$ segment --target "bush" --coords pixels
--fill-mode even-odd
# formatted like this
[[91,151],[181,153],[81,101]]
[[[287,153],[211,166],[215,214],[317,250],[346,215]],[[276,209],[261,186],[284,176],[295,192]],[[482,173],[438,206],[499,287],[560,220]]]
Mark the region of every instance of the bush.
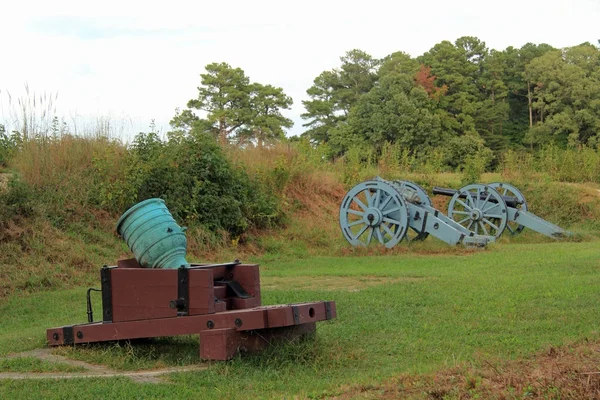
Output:
[[184,137],[173,138],[164,142],[154,133],[137,135],[129,152],[125,178],[120,184],[122,196],[116,198],[112,206],[122,213],[128,207],[147,198],[158,197],[163,198],[175,218],[187,224],[201,224],[212,232],[225,231],[236,237],[251,227],[264,227],[276,223],[281,216],[279,211],[277,197],[268,194],[263,185],[248,176],[244,170],[233,167],[213,137],[203,133],[192,133]]
[[7,167],[10,159],[16,149],[17,149],[21,142],[20,135],[14,133],[11,135],[7,135],[4,125],[0,124],[0,167]]

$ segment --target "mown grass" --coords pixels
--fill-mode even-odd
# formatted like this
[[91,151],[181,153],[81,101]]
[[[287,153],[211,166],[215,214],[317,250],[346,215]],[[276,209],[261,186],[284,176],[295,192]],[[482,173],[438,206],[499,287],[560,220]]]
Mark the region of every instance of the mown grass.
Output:
[[16,357],[18,358],[0,359],[0,372],[34,372],[38,373],[43,372],[82,372],[86,370],[81,367],[76,367],[65,363],[53,362],[39,359],[35,357]]
[[[413,252],[392,255],[332,257],[270,258],[261,268],[264,303],[273,304],[325,299],[336,300],[338,319],[319,325],[316,339],[272,349],[261,355],[239,357],[229,362],[211,363],[206,371],[171,374],[165,384],[143,385],[124,379],[27,382],[5,381],[0,382],[0,398],[63,398],[75,393],[81,398],[290,398],[297,397],[320,398],[341,394],[348,386],[375,385],[404,373],[426,373],[478,360],[513,359],[529,355],[551,345],[555,346],[584,339],[597,339],[600,335],[598,320],[600,274],[599,241],[556,243],[499,243],[483,251],[428,254]],[[46,328],[85,320],[84,287],[65,291],[36,293],[13,296],[0,309],[0,355],[43,347]],[[196,337],[184,337],[176,339],[163,339],[130,345],[123,343],[62,350],[70,356],[123,369],[142,369],[198,362]],[[286,287],[285,280],[311,283]],[[334,277],[341,277],[337,286]]]

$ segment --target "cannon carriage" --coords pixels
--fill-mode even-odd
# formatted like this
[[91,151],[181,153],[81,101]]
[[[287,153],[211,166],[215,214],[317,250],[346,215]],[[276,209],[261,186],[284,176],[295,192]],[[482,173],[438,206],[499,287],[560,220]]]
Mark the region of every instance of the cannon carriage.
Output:
[[[258,264],[244,264],[238,261],[219,264],[189,263],[186,259],[186,237],[183,229],[177,225],[161,199],[149,199],[130,208],[119,220],[116,231],[123,237],[136,258],[119,260],[115,266],[104,266],[100,272],[101,289],[89,288],[87,294],[87,306],[88,322],[47,329],[47,341],[49,346],[69,345],[164,336],[198,334],[200,339],[200,358],[208,360],[228,360],[241,350],[251,352],[263,349],[274,341],[295,339],[315,331],[317,322],[336,318],[335,301],[321,301],[282,305],[262,306]],[[96,290],[102,293],[102,318],[95,321],[89,292]]]
[[465,245],[484,246],[489,242],[495,240],[493,236],[476,234],[457,223],[432,206],[431,200],[424,189],[411,181],[387,181],[378,177],[373,180],[363,182],[353,187],[345,196],[340,207],[340,225],[345,238],[354,246],[366,246],[376,242],[389,248],[393,247],[403,240],[423,240],[431,235],[449,244],[454,245],[461,243]]
[[485,185],[481,184],[472,184],[456,190],[434,187],[432,193],[451,197],[448,207],[448,217],[470,230],[499,237],[507,230],[512,235],[517,235],[527,228],[554,239],[561,239],[572,235],[571,233],[552,223],[543,219],[529,211],[525,196],[512,184],[496,182]]
[[390,181],[377,177],[374,179],[359,183],[348,192],[342,201],[340,208],[339,222],[344,237],[352,246],[367,246],[373,243],[377,243],[389,248],[393,247],[402,241],[423,240],[431,235],[451,245],[462,244],[468,246],[484,246],[498,238],[507,230],[514,235],[523,231],[526,227],[550,237],[557,239],[569,236],[569,232],[535,215],[528,210],[524,195],[515,187],[506,183],[476,184],[468,185],[458,190],[437,187],[433,187],[433,194],[451,197],[448,207],[448,215],[433,207],[431,199],[423,188],[414,182],[398,180]]

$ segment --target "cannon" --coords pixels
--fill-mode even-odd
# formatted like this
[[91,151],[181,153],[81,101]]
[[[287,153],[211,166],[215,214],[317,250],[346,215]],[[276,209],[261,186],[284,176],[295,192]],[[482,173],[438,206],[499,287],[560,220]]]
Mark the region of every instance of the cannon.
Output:
[[354,246],[367,246],[373,243],[378,243],[388,248],[393,247],[403,240],[423,240],[431,235],[453,246],[459,243],[472,246],[484,246],[495,238],[489,235],[482,235],[472,232],[434,208],[426,191],[414,182],[406,181],[388,181],[376,176],[376,178],[357,184],[343,198],[340,208],[339,221],[342,232],[347,241]]
[[[185,229],[177,225],[162,199],[149,199],[129,208],[118,221],[117,232],[124,237],[135,258],[119,260],[116,266],[103,266],[100,271],[101,289],[91,288],[87,291],[87,323],[50,328],[46,331],[48,346],[68,345],[165,336],[198,334],[200,339],[200,358],[208,360],[228,360],[240,351],[254,352],[262,349],[274,341],[289,340],[314,332],[318,321],[330,320],[336,317],[335,301],[323,301],[284,305],[262,306],[258,264],[245,264],[238,261],[216,264],[187,263]],[[102,305],[102,319],[95,322],[90,296],[91,291],[101,291]]]
[[519,234],[526,227],[551,238],[558,239],[571,235],[571,233],[543,219],[528,211],[526,198],[515,186],[505,183],[496,182],[485,185],[481,184],[474,184],[468,185],[458,190],[436,187],[432,189],[432,193],[451,197],[448,207],[448,216],[457,223],[476,234],[492,235],[497,238],[501,236],[506,229],[513,235]]

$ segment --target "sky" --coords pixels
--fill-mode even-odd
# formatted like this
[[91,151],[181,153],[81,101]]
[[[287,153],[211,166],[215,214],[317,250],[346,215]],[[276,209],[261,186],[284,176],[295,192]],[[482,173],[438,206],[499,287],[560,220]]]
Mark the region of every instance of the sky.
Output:
[[597,43],[600,38],[600,0],[516,0],[492,1],[479,0],[379,1],[330,0],[178,1],[36,1],[22,0],[0,4],[0,121],[10,124],[17,114],[18,102],[46,96],[44,100],[53,113],[81,131],[93,126],[97,120],[109,121],[117,134],[128,140],[139,131],[148,131],[152,119],[161,132],[166,132],[177,107],[184,108],[189,99],[196,98],[201,74],[208,63],[224,62],[244,70],[251,81],[281,87],[294,101],[292,108],[283,113],[295,123],[287,135],[297,135],[303,132],[302,101],[307,99],[306,91],[320,72],[338,67],[340,56],[352,49],[361,49],[379,59],[398,50],[416,57],[443,40],[453,41],[462,36],[476,36],[490,48],[502,50],[509,46],[519,47],[528,42],[549,44],[559,48],[587,42]]

